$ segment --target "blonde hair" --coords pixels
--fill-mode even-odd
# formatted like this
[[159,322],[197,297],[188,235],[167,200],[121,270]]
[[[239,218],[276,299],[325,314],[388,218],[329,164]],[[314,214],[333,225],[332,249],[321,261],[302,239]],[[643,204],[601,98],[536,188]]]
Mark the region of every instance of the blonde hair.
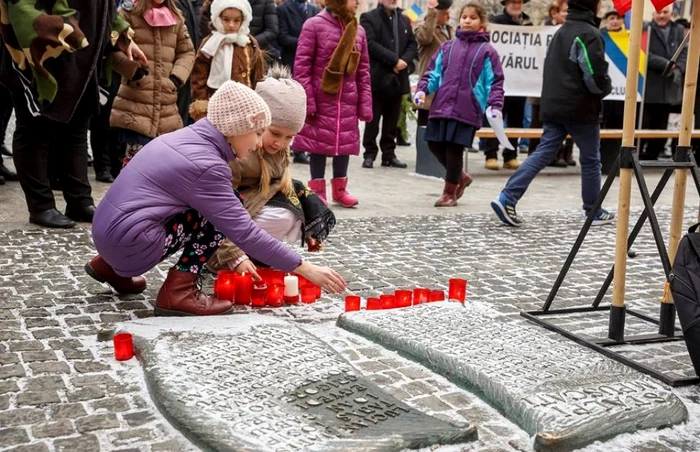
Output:
[[261,175],[261,181],[260,186],[263,197],[267,197],[269,193],[271,181],[271,174],[269,166],[266,161],[265,156],[270,155],[271,158],[275,158],[279,157],[284,159],[284,170],[280,180],[280,185],[279,190],[287,197],[291,196],[294,192],[290,168],[291,164],[290,148],[286,148],[273,155],[268,154],[263,148],[257,153],[260,161]]
[[[143,15],[150,9],[154,6],[153,4],[153,0],[140,0],[137,2],[135,2],[132,12],[138,15]],[[184,21],[184,17],[182,13],[176,5],[174,4],[174,0],[165,0],[164,5],[169,9],[176,15],[179,19]]]

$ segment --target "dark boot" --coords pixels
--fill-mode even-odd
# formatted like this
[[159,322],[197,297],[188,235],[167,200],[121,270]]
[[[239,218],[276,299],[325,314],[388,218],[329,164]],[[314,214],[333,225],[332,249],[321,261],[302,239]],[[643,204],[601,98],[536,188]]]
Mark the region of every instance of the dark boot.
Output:
[[198,282],[200,275],[192,273],[179,271],[172,267],[157,296],[155,310],[155,316],[199,316],[227,314],[233,311],[233,306],[229,301],[212,298],[201,292]]
[[121,294],[137,294],[142,292],[146,289],[147,285],[146,279],[142,276],[134,277],[125,277],[118,275],[108,263],[98,254],[86,264],[84,268],[87,274],[96,280],[102,283],[106,283],[112,287],[115,291]]
[[456,198],[457,200],[461,198],[462,197],[465,190],[471,184],[473,180],[471,176],[463,170],[460,177],[460,183],[458,184],[458,188],[456,194]]
[[72,228],[77,224],[72,220],[54,208],[43,211],[32,214],[30,212],[29,221],[30,223],[51,228]]
[[1,176],[7,181],[18,181],[19,179],[16,173],[12,171],[3,164],[5,163],[0,162],[0,176]]
[[576,162],[573,157],[573,144],[568,142],[568,139],[566,143],[564,146],[563,153],[562,151],[564,161],[566,162],[568,166],[576,166]]
[[436,207],[451,207],[457,205],[457,200],[456,195],[459,185],[445,182],[445,184],[442,196],[438,199],[434,205]]
[[72,220],[78,222],[83,222],[92,223],[95,210],[95,205],[88,205],[86,206],[76,208],[69,206],[66,208],[65,215]]

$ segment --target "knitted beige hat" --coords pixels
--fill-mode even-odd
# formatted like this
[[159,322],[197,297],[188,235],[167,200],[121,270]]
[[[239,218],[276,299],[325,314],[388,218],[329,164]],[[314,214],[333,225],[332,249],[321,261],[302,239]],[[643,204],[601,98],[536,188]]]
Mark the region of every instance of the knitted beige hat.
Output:
[[271,124],[290,129],[297,133],[300,131],[304,124],[306,116],[306,93],[302,86],[296,81],[292,79],[291,72],[286,67],[275,64],[270,70],[266,78],[257,84],[256,91],[265,101],[268,105],[272,113],[272,117]]
[[207,119],[226,137],[242,135],[264,129],[270,125],[271,119],[270,109],[262,98],[250,88],[242,84],[232,81],[227,81],[219,88],[209,100],[208,106]]

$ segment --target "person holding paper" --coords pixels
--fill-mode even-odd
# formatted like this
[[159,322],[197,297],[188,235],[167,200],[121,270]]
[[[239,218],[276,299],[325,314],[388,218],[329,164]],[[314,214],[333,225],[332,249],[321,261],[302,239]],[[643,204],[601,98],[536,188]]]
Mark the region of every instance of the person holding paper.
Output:
[[475,3],[467,3],[460,12],[459,27],[456,38],[442,44],[431,60],[418,85],[414,101],[419,106],[423,105],[428,94],[436,93],[430,108],[425,138],[429,148],[446,170],[445,184],[442,196],[435,203],[435,207],[451,207],[457,205],[457,201],[472,182],[470,175],[463,171],[463,151],[465,146],[471,146],[476,131],[482,124],[485,110],[489,109],[492,116],[502,118],[504,76],[498,53],[489,42],[489,35],[486,31],[487,16],[483,7]]
[[[550,163],[560,150],[562,141],[570,134],[580,150],[583,208],[587,216],[600,193],[601,176],[599,116],[602,108],[602,99],[610,93],[612,88],[605,57],[604,42],[599,29],[600,19],[596,16],[601,0],[569,0],[569,9],[566,21],[555,34],[549,46],[545,60],[540,115],[543,125],[543,133],[540,143],[535,151],[511,177],[497,199],[490,204],[501,222],[510,226],[521,226],[522,222],[516,212],[516,205],[538,173]],[[614,222],[615,215],[601,208],[594,215],[593,225]]]

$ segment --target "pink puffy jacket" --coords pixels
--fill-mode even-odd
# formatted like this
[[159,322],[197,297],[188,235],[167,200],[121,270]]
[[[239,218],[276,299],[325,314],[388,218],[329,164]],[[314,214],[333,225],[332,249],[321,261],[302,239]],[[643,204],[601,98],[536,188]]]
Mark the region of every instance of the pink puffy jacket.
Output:
[[292,147],[295,151],[301,151],[332,156],[345,155],[359,155],[360,144],[359,120],[367,122],[372,120],[372,101],[368,51],[365,32],[362,26],[358,26],[355,48],[362,53],[356,74],[345,75],[341,90],[337,95],[325,94],[321,89],[321,81],[323,73],[343,32],[343,26],[338,19],[325,10],[316,16],[307,20],[304,24],[298,42],[294,65],[294,77],[304,88],[307,95],[307,117],[305,125],[294,140]]

